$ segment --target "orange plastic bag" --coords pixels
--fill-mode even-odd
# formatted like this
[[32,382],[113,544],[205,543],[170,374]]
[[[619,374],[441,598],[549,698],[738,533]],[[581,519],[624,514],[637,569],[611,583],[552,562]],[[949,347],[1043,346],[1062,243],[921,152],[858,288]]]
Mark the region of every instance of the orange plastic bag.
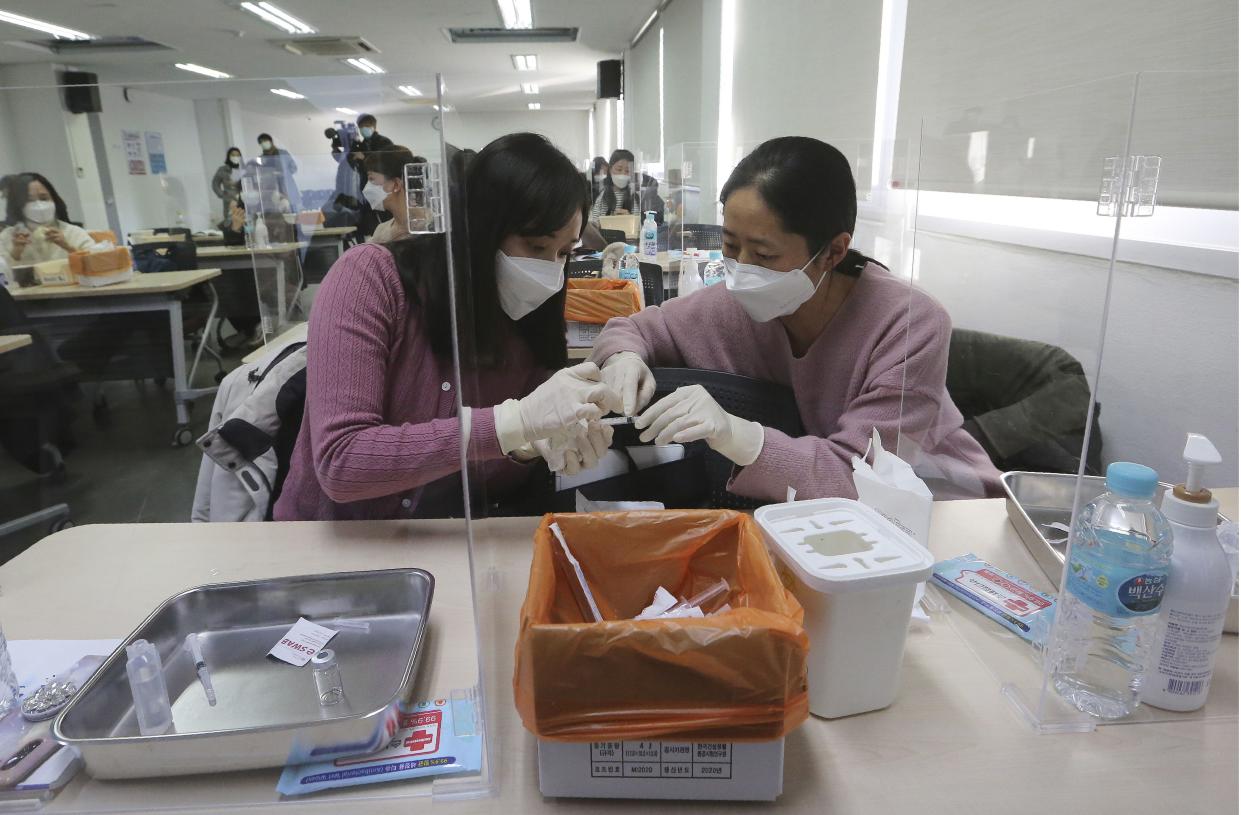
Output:
[[[564,741],[664,739],[738,741],[763,741],[781,738],[809,715],[806,676],[808,638],[802,626],[803,609],[781,583],[756,523],[747,515],[731,511],[687,510],[546,515],[536,532],[528,592],[522,608],[513,679],[516,704],[525,728],[542,738]],[[690,596],[722,577],[730,581],[729,612],[702,618],[634,621],[661,585],[681,597]],[[554,552],[560,548],[549,529],[556,521],[584,573],[605,622],[585,622],[571,583],[557,566]]]
[[631,280],[593,279],[568,279],[564,314],[566,320],[602,325],[612,318],[628,316],[641,310],[641,301],[636,283]]

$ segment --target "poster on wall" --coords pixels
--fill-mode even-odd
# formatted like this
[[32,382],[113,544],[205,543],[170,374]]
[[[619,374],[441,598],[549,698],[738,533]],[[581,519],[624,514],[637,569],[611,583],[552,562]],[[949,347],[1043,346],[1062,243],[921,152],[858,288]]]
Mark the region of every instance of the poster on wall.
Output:
[[162,138],[162,134],[158,132],[146,131],[145,138],[148,157],[152,174],[167,174],[167,167],[165,153]]
[[129,175],[147,175],[141,133],[134,131],[128,131],[122,130],[122,136],[128,167]]

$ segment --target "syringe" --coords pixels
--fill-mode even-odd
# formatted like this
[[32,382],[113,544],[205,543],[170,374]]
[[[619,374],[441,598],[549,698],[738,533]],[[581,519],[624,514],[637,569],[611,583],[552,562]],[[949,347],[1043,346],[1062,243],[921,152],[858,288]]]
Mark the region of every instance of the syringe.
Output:
[[195,666],[196,672],[205,691],[210,706],[216,706],[217,700],[210,674],[205,664],[197,633],[192,633],[186,636],[185,646],[190,653]]

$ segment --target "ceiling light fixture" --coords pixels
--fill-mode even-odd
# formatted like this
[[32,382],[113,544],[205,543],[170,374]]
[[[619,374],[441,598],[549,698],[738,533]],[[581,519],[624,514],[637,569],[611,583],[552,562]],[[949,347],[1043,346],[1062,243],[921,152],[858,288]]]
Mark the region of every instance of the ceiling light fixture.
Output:
[[386,73],[384,69],[368,59],[364,58],[348,58],[341,61],[366,74],[381,74]]
[[190,72],[216,79],[222,79],[231,78],[230,74],[207,67],[191,63],[176,63],[175,67],[184,71]]
[[420,97],[424,94],[418,89],[411,85],[400,85],[396,88],[404,94],[411,97]]
[[301,20],[293,16],[266,0],[260,0],[260,2],[242,2],[239,7],[259,17],[271,25],[291,34],[315,34],[317,30]]
[[286,98],[299,100],[305,98],[305,96],[295,92],[280,88],[270,89],[272,93]]
[[630,46],[634,47],[637,43],[656,20],[659,14],[659,9],[657,8],[647,19],[640,28],[631,41]]
[[538,83],[530,82],[521,83],[521,91],[525,94],[539,94],[539,87]]
[[529,29],[533,27],[532,19],[531,0],[497,0],[497,4],[505,29]]
[[538,66],[537,61],[537,55],[532,54],[524,55],[515,54],[511,56],[514,68],[518,71],[528,72],[537,70]]
[[93,35],[51,23],[6,11],[0,10],[0,22],[8,23],[49,34],[58,39],[85,41],[96,39]]
[[359,115],[357,111],[350,108],[344,107],[338,107],[334,109],[340,113],[351,116],[355,116]]
[[528,110],[541,110],[541,103],[537,102],[528,103]]

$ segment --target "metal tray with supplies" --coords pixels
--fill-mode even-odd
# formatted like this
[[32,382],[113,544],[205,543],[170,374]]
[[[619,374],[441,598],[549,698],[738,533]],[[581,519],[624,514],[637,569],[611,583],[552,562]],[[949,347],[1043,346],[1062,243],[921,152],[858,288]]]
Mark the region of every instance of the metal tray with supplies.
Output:
[[[1051,583],[1058,589],[1064,564],[1064,554],[1068,533],[1049,526],[1054,523],[1070,525],[1078,477],[1068,474],[1014,471],[1002,474],[1008,516],[1020,537]],[[1085,504],[1105,492],[1105,478],[1098,476],[1083,476],[1081,486],[1081,504]],[[1238,598],[1235,586],[1225,623],[1225,630],[1236,634],[1238,619]],[[1171,485],[1160,482],[1158,501]],[[1227,522],[1227,518],[1221,514],[1217,517],[1219,523]]]
[[[98,779],[132,778],[229,771],[325,760],[371,752],[381,747],[397,718],[397,706],[411,695],[435,582],[430,573],[412,568],[302,576],[209,585],[189,589],[166,600],[115,650],[54,723],[56,739],[79,749],[88,772]],[[345,699],[332,706],[320,706],[311,664],[297,667],[266,655],[300,617],[338,629],[328,645],[337,655]],[[126,646],[140,638],[154,643],[162,659],[172,709],[173,729],[164,735],[142,736],[139,732],[126,671]],[[210,706],[183,641],[197,632],[219,703]]]

